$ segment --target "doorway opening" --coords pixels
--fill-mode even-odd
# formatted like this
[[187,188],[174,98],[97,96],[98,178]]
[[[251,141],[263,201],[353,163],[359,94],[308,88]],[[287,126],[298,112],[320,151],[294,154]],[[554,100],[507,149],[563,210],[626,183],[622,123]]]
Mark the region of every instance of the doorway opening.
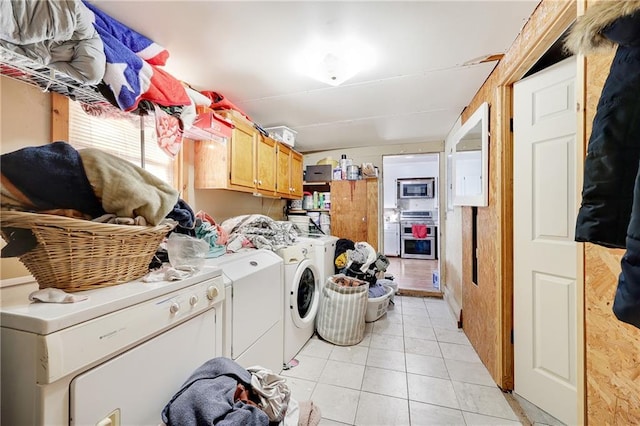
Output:
[[388,270],[398,285],[398,293],[419,296],[442,296],[440,289],[440,217],[439,213],[440,207],[439,187],[440,179],[440,153],[435,153],[419,154],[383,155],[383,169],[382,202],[381,211],[383,215],[384,235],[383,251],[390,263]]

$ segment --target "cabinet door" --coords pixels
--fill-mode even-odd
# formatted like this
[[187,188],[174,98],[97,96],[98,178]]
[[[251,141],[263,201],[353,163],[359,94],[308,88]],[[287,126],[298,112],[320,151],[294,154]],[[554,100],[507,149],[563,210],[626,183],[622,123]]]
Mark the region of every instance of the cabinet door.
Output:
[[377,179],[367,179],[362,181],[361,181],[366,187],[367,211],[366,216],[367,220],[367,237],[366,241],[376,250],[379,250],[378,243],[378,235],[379,227],[378,223],[379,213],[378,199],[379,195],[379,184]]
[[194,141],[194,187],[198,189],[203,188],[227,188],[229,176],[228,163],[229,145],[231,142],[222,143],[214,141],[203,141]]
[[266,195],[273,195],[276,190],[276,141],[270,138],[259,135],[257,143],[256,155],[257,155],[256,161],[257,189],[262,193]]
[[290,173],[291,163],[290,159],[291,149],[284,144],[278,143],[277,150],[277,171],[276,175],[277,187],[277,195],[288,198],[291,192],[290,177]]
[[255,188],[254,167],[254,139],[257,133],[247,126],[242,126],[237,123],[233,131],[232,135],[230,161],[230,184],[252,188]]
[[291,189],[291,195],[295,198],[301,198],[303,194],[303,155],[297,152],[292,150],[291,153],[290,181]]
[[367,205],[367,187],[365,181],[352,181],[342,180],[342,181],[331,181],[331,233],[337,237],[349,239],[355,242],[368,241],[367,234]]

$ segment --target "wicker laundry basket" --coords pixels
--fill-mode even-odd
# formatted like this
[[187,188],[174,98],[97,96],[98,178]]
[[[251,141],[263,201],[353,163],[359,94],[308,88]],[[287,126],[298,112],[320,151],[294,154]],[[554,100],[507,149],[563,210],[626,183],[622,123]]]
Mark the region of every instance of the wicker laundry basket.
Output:
[[38,241],[36,247],[19,257],[21,261],[35,278],[41,288],[55,287],[70,292],[100,288],[131,281],[141,277],[147,273],[149,264],[160,243],[171,229],[171,225],[161,225],[153,227],[106,224],[53,215],[11,211],[1,211],[0,216],[0,231],[7,242],[12,228],[30,229]]

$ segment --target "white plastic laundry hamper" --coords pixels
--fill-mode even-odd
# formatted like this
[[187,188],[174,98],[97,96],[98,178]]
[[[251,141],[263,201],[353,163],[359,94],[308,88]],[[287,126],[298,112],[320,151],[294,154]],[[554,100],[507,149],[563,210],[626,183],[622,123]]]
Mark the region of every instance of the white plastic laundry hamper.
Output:
[[321,292],[320,306],[316,321],[316,328],[319,335],[324,339],[336,345],[355,345],[363,340],[365,328],[365,318],[368,296],[368,283],[353,287],[342,286],[333,281],[335,276],[331,276],[327,280]]
[[374,322],[387,312],[388,305],[394,291],[390,286],[383,286],[385,290],[385,294],[381,296],[373,298],[368,298],[367,307],[365,317],[365,322]]

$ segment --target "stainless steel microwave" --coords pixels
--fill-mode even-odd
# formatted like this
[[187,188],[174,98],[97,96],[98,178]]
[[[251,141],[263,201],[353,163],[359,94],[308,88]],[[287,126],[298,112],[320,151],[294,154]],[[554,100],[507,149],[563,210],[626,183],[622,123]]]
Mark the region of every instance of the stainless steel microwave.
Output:
[[398,197],[402,199],[413,198],[434,198],[434,178],[422,178],[420,179],[398,179]]

